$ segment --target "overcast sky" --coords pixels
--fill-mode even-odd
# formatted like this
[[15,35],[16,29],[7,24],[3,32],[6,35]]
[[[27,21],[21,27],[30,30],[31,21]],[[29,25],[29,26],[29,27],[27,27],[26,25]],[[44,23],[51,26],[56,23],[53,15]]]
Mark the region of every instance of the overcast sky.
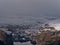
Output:
[[33,21],[41,19],[45,20],[45,16],[46,18],[49,17],[55,17],[60,18],[60,0],[0,0],[0,23],[16,23],[27,22],[25,21],[30,22],[35,22]]

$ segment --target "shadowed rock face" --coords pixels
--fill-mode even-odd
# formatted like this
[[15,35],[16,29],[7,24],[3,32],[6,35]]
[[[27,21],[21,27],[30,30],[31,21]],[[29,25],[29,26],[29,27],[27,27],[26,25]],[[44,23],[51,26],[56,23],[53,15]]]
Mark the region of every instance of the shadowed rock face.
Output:
[[5,44],[6,40],[7,35],[4,31],[0,30],[0,42],[4,42]]
[[3,41],[0,41],[0,45],[5,45]]
[[7,33],[1,30],[0,31],[0,45],[13,45],[12,36],[7,34]]
[[7,41],[6,43],[7,35],[4,31],[0,30],[0,45],[6,45]]

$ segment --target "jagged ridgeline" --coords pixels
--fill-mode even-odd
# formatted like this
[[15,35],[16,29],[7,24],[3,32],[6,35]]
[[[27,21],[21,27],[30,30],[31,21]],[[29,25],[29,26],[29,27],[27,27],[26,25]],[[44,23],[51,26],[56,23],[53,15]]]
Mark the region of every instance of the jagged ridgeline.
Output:
[[57,30],[53,27],[51,27],[47,24],[46,24],[39,29],[40,33],[34,37],[33,36],[32,41],[36,42],[36,45],[60,45],[60,31]]

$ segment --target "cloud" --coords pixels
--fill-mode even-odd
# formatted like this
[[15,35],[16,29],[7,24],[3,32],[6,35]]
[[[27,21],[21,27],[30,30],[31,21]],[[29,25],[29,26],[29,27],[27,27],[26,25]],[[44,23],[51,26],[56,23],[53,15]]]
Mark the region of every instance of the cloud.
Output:
[[50,26],[54,27],[58,30],[60,30],[60,19],[56,19],[58,20],[51,21],[49,22]]
[[[28,19],[29,18],[29,19],[31,18],[34,17],[34,19],[36,18],[37,19],[37,18],[41,18],[42,17],[45,20],[44,17],[57,17],[57,18],[60,18],[60,0],[0,0],[0,16],[2,16],[2,19],[0,19],[0,22],[2,21],[2,22],[11,22],[9,20],[11,20],[13,23],[16,23],[14,22],[15,20],[18,23],[20,20]],[[18,17],[23,17],[23,18],[18,18]],[[13,17],[14,19],[10,18]],[[29,17],[31,17],[29,18]],[[23,18],[25,18],[23,19]],[[27,20],[26,21],[27,21]]]

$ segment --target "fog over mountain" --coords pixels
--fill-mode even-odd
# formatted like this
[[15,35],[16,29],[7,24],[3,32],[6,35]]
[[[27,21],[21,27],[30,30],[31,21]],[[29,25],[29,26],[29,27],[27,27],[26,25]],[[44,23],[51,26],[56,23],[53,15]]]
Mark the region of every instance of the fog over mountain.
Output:
[[[48,22],[49,20],[51,23],[51,20],[56,20],[57,18],[57,20],[60,19],[60,0],[0,0],[0,23],[8,23],[15,24],[28,23],[36,23],[36,21]],[[51,19],[51,18],[52,18],[53,19]],[[56,22],[57,21],[55,21],[55,22]],[[58,22],[59,22],[59,21],[58,20]]]

